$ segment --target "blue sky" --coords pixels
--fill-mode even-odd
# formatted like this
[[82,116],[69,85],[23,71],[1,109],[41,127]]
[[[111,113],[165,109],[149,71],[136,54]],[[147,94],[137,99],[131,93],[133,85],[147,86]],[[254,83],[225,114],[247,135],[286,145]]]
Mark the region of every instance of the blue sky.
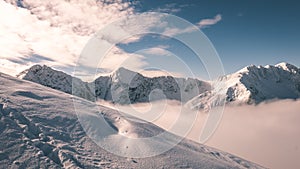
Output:
[[188,0],[182,1],[168,1],[164,0],[160,1],[150,1],[144,0],[139,2],[136,6],[141,12],[150,11],[157,11],[168,12],[185,19],[196,25],[201,19],[212,18],[219,14],[223,18],[217,23],[205,28],[201,29],[211,41],[215,47],[224,65],[226,73],[231,73],[245,66],[252,64],[258,65],[275,64],[284,61],[300,66],[300,14],[300,2],[292,0],[285,1],[269,0],[253,0],[249,1],[243,0],[231,0],[223,1],[219,0],[205,1]]

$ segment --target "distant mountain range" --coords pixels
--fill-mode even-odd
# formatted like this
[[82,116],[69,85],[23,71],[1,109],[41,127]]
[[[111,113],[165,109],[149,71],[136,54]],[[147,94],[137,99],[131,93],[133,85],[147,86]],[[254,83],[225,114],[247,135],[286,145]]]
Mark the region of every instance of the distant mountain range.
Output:
[[[114,103],[127,104],[141,102],[147,102],[162,99],[171,99],[186,102],[196,96],[204,92],[211,90],[211,85],[207,82],[202,81],[190,78],[179,78],[168,76],[153,77],[153,78],[143,76],[142,74],[131,71],[122,67],[117,70],[108,76],[100,76],[92,82],[84,82],[65,73],[60,71],[58,71],[46,66],[36,65],[20,73],[17,77],[37,83],[71,94],[91,100],[96,98],[116,102]],[[72,90],[72,84],[73,86],[73,93]]]
[[256,66],[254,65],[248,66],[235,73],[220,77],[215,82],[209,82],[188,78],[180,78],[168,76],[153,77],[151,78],[124,68],[120,68],[108,76],[100,76],[94,81],[89,83],[73,77],[63,72],[55,70],[49,67],[45,66],[36,65],[20,73],[17,77],[41,84],[67,93],[72,94],[72,83],[77,85],[73,85],[73,94],[90,100],[97,99],[102,99],[122,104],[145,102],[162,99],[171,99],[181,101],[194,108],[207,108],[230,102],[240,104],[257,104],[267,100],[278,99],[296,99],[300,97],[300,71],[296,66],[286,63],[281,63],[274,66],[269,65],[265,66]]

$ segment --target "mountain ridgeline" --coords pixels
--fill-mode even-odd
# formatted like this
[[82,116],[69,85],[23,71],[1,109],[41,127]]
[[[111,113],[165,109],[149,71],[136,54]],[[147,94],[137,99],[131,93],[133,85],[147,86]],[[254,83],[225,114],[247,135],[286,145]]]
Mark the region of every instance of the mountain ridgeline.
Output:
[[293,65],[286,63],[280,63],[274,66],[270,65],[262,66],[256,66],[254,65],[248,66],[240,70],[235,73],[220,77],[212,84],[213,90],[205,92],[201,94],[190,100],[187,104],[194,108],[203,108],[208,109],[212,107],[221,105],[225,103],[244,104],[258,104],[265,101],[280,99],[296,99],[300,98],[300,69]]
[[46,66],[35,65],[30,68],[20,73],[17,77],[27,80],[71,94],[90,100],[95,101],[95,99],[102,99],[116,103],[122,104],[126,104],[142,102],[146,102],[164,99],[176,100],[186,102],[198,95],[204,92],[211,90],[211,86],[209,83],[195,79],[189,78],[177,78],[169,76],[163,76],[150,78],[124,68],[120,68],[108,76],[100,76],[92,82],[86,82],[60,71],[58,71]]
[[102,99],[116,103],[125,104],[153,101],[163,99],[177,100],[187,104],[194,108],[209,108],[231,102],[239,104],[258,104],[264,101],[278,99],[296,99],[300,98],[300,69],[293,65],[286,63],[281,63],[274,66],[269,65],[265,66],[256,66],[254,65],[248,66],[235,73],[220,77],[215,81],[211,83],[189,78],[177,78],[169,76],[163,76],[150,78],[124,68],[120,68],[108,76],[100,76],[92,82],[88,83],[60,71],[58,71],[46,66],[35,65],[19,74],[18,77],[31,81],[71,94],[90,100],[95,101],[95,99]]

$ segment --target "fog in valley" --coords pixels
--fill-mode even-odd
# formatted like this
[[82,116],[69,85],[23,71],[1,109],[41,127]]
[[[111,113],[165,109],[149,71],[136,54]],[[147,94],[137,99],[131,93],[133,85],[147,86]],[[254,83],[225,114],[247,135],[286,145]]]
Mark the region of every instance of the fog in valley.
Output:
[[[269,103],[264,103],[257,106],[251,106],[247,105],[241,106],[226,106],[220,125],[211,139],[205,144],[226,151],[255,162],[269,168],[288,168],[293,169],[300,168],[300,163],[299,159],[300,155],[300,100],[296,101],[290,100],[282,100]],[[194,139],[193,135],[190,137]]]
[[[231,153],[269,168],[300,168],[300,163],[299,159],[300,155],[300,100],[279,100],[266,103],[262,103],[258,105],[226,105],[224,111],[220,124],[215,132],[205,144],[212,147]],[[185,124],[192,126],[190,132],[186,134],[188,138],[198,142],[204,124],[208,114],[203,112],[198,112],[195,121],[184,114],[196,114],[196,112],[188,112],[179,101],[162,100],[157,102],[134,104],[127,106],[116,105],[102,101],[98,103],[108,106],[149,121],[167,130],[169,130],[179,120]]]

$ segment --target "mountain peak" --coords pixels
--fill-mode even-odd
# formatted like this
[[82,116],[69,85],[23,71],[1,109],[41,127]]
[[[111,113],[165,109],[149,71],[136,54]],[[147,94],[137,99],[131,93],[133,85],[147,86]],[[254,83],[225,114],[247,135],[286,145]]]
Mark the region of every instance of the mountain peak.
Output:
[[47,65],[42,65],[44,66],[37,64],[32,66],[28,69],[41,69],[41,68],[46,66]]
[[[259,66],[251,65],[246,67],[235,73],[219,78],[218,85],[223,84],[218,89],[215,85],[213,90],[209,93],[205,93],[205,98],[203,94],[196,97],[189,103],[194,107],[208,107],[211,105],[221,105],[218,103],[225,103],[219,101],[219,97],[216,97],[225,93],[226,98],[224,98],[226,102],[245,103],[251,104],[253,103],[257,104],[267,100],[280,99],[296,99],[300,98],[300,74],[299,69],[295,66],[288,63],[283,62],[276,65]],[[212,103],[207,103],[207,100],[211,100]]]
[[294,73],[299,71],[299,68],[289,63],[285,62],[280,62],[282,63],[279,63],[275,65],[258,66],[252,64],[243,68],[236,72],[239,73],[247,73],[253,71],[257,71],[259,69],[267,69],[274,68],[274,67],[282,69],[286,71],[293,72],[294,72]]
[[119,81],[119,80],[124,82],[125,83],[129,83],[134,77],[138,76],[142,76],[142,75],[138,73],[131,70],[127,69],[123,67],[119,67],[112,75],[112,77],[114,80],[115,81]]
[[120,67],[113,72],[116,74],[124,74],[133,73],[137,73],[133,71],[123,67]]
[[285,66],[292,65],[286,62],[281,62],[275,65],[276,66]]
[[31,66],[29,69],[24,70],[24,71],[17,75],[17,77],[22,79],[27,80],[47,86],[54,88],[70,94],[72,93],[72,77],[64,72],[53,69],[52,68],[45,65],[37,65],[39,64]]
[[294,73],[299,71],[299,68],[291,64],[285,62],[281,62],[281,63],[275,65],[275,67],[278,67],[283,69],[284,70],[289,71]]
[[256,68],[258,68],[258,67],[252,64],[243,68],[236,72],[239,73],[243,73],[248,72]]
[[52,73],[55,72],[59,72],[61,74],[65,74],[65,73],[61,71],[57,71],[48,66],[44,65],[41,65],[37,64],[35,65],[34,65],[18,74],[16,77],[23,79],[29,76],[32,76],[39,72],[39,73],[43,73],[46,74],[52,72]]
[[35,65],[34,65],[27,69],[23,71],[16,75],[16,77],[23,79],[29,72],[33,71],[37,71],[42,69],[42,66],[37,64]]

